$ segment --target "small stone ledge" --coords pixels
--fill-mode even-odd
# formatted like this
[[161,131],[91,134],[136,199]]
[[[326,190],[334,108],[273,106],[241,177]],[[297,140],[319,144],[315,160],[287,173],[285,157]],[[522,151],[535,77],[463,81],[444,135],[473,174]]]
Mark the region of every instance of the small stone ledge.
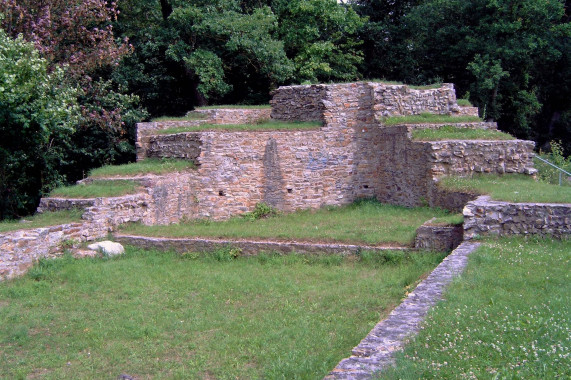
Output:
[[566,238],[571,234],[571,204],[543,203],[514,203],[499,201],[494,201],[488,196],[481,196],[470,202],[464,207],[464,235],[467,240],[481,236],[532,235],[545,237]]
[[76,209],[85,209],[94,205],[95,201],[95,198],[65,198],[45,197],[41,199],[39,205],[37,209],[37,213],[41,213],[51,211],[56,211]]
[[444,226],[432,225],[430,220],[417,229],[415,241],[415,248],[420,249],[424,249],[438,251],[450,251],[456,248],[463,240],[463,225]]
[[263,252],[295,253],[308,254],[326,253],[329,254],[355,254],[363,250],[380,252],[387,250],[411,250],[411,248],[395,246],[374,246],[331,243],[319,243],[284,241],[260,240],[232,239],[181,238],[163,238],[138,236],[115,233],[114,236],[115,240],[125,245],[130,245],[147,249],[174,250],[179,253],[190,252],[207,252],[230,246],[234,248],[240,249],[242,255],[254,255]]
[[463,271],[467,263],[468,257],[479,245],[479,243],[469,242],[464,242],[457,248],[423,281],[407,297],[386,319],[378,323],[364,339],[353,349],[351,357],[341,360],[332,372],[324,378],[328,380],[353,379],[372,379],[375,373],[394,363],[394,357],[395,353],[402,350],[407,340],[418,333],[426,315],[429,309],[442,299],[442,295],[449,283]]

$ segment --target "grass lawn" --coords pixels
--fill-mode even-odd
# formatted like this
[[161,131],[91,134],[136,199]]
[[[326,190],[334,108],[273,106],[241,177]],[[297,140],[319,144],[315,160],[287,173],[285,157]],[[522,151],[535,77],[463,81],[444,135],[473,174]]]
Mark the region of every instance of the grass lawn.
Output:
[[196,165],[192,161],[176,159],[167,159],[149,158],[138,162],[121,165],[110,165],[91,170],[89,176],[94,178],[116,176],[129,176],[145,174],[163,174],[165,173],[195,169]]
[[190,112],[186,114],[187,115],[177,117],[175,116],[164,116],[155,118],[151,120],[152,122],[171,121],[192,121],[203,120],[207,119],[207,115],[195,112]]
[[79,184],[71,186],[59,187],[50,192],[49,197],[77,198],[113,197],[136,193],[140,188],[139,184],[134,181],[128,180],[98,180],[87,184]]
[[206,106],[196,107],[197,110],[218,109],[270,109],[272,105],[268,104],[263,104],[261,105],[216,105]]
[[554,185],[543,182],[536,181],[528,175],[514,174],[497,175],[491,174],[481,174],[471,178],[451,177],[446,177],[440,180],[439,185],[447,189],[457,190],[490,195],[495,200],[515,202],[559,203],[571,203],[571,188],[567,187]]
[[170,134],[186,132],[200,132],[216,130],[239,131],[253,131],[276,130],[289,130],[312,129],[316,129],[322,126],[322,122],[318,121],[312,122],[288,122],[273,120],[249,124],[202,124],[198,126],[176,127],[155,131],[156,134]]
[[0,284],[0,378],[91,379],[113,379],[124,373],[136,378],[223,379],[319,379],[326,375],[370,330],[380,319],[387,315],[420,278],[430,272],[444,256],[432,253],[408,254],[393,251],[381,256],[364,253],[358,259],[339,256],[263,255],[249,258],[223,259],[221,255],[178,255],[171,253],[138,250],[128,247],[125,256],[109,259],[73,259],[69,257],[41,261],[25,277]]
[[458,106],[467,107],[473,107],[473,104],[467,99],[457,99],[457,102]]
[[44,227],[77,222],[81,222],[81,216],[84,210],[79,210],[66,210],[51,212],[47,212],[17,220],[5,220],[0,223],[0,233],[22,229],[27,229]]
[[506,133],[496,130],[464,128],[460,128],[452,126],[443,126],[436,129],[419,129],[411,131],[413,140],[428,141],[453,140],[512,140],[516,138]]
[[422,113],[417,115],[400,116],[384,117],[379,120],[384,125],[389,126],[396,125],[411,124],[434,123],[455,123],[478,122],[482,121],[479,117],[475,116],[455,116],[435,114],[426,113]]
[[487,242],[471,255],[467,269],[460,279],[453,283],[445,296],[446,301],[442,302],[430,313],[423,330],[397,359],[397,369],[385,372],[379,378],[390,379],[571,379],[571,311],[569,299],[571,292],[571,241],[527,240],[521,237]]
[[305,210],[273,217],[251,220],[239,216],[223,222],[195,221],[166,226],[146,226],[138,224],[124,225],[121,229],[122,233],[149,236],[174,237],[213,237],[236,238],[264,238],[311,241],[375,244],[392,243],[403,245],[412,245],[418,227],[431,218],[449,215],[445,210],[424,207],[412,208],[382,204],[376,201],[367,200],[343,207],[327,207],[317,210]]

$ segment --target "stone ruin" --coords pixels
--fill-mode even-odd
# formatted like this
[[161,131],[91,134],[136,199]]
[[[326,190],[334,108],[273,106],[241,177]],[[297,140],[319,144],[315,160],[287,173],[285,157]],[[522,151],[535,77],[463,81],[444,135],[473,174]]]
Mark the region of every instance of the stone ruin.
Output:
[[[532,163],[534,142],[518,140],[496,141],[469,140],[413,141],[410,134],[414,128],[435,128],[442,125],[434,124],[384,126],[381,117],[427,113],[450,115],[477,115],[477,107],[458,107],[453,84],[443,84],[440,88],[416,89],[407,86],[368,82],[341,84],[288,86],[279,88],[272,93],[271,109],[231,109],[203,110],[205,120],[138,123],[137,160],[153,157],[186,159],[196,163],[196,169],[161,175],[141,175],[130,178],[142,184],[140,193],[119,197],[84,199],[43,198],[38,212],[76,207],[84,208],[84,223],[0,234],[0,243],[4,256],[0,261],[0,278],[8,278],[25,271],[37,258],[60,252],[60,242],[68,240],[79,242],[105,237],[122,223],[139,222],[148,225],[175,223],[184,218],[220,220],[251,211],[261,201],[286,212],[307,208],[349,204],[360,198],[375,198],[385,203],[407,206],[427,205],[459,211],[477,195],[442,191],[437,185],[438,178],[448,175],[470,176],[474,173],[536,173]],[[248,131],[211,130],[158,134],[158,130],[208,123],[228,124],[257,122],[268,118],[285,121],[318,121],[322,124],[312,129]],[[471,237],[489,231],[495,234],[519,233],[514,222],[506,227],[501,212],[480,212],[481,207],[471,211],[473,217],[483,220],[469,221]],[[556,221],[547,210],[533,215],[536,233],[559,231],[570,233],[568,206]],[[496,129],[495,122],[451,123],[463,128]]]

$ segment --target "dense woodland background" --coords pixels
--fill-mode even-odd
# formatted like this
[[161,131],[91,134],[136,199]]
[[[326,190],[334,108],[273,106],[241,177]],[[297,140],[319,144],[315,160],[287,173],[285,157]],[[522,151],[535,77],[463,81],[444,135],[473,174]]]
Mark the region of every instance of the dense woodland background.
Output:
[[340,2],[333,0],[116,0],[0,0],[0,219],[17,217],[33,212],[41,195],[60,185],[82,179],[92,167],[134,161],[135,123],[152,117],[181,115],[201,104],[259,104],[268,102],[270,91],[280,85],[377,79],[395,80],[409,84],[454,83],[459,97],[467,98],[480,109],[483,118],[497,120],[501,129],[518,137],[535,140],[539,149],[549,150],[549,142],[560,140],[567,155],[571,153],[571,32],[569,1],[555,0],[360,0]]

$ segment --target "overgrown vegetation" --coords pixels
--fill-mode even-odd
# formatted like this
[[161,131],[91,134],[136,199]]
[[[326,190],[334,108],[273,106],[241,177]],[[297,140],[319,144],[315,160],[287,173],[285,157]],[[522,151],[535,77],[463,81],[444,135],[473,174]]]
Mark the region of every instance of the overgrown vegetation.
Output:
[[50,212],[46,212],[15,221],[13,220],[0,222],[0,233],[5,232],[22,229],[38,228],[76,222],[80,222],[83,210],[74,209],[72,210],[66,210]]
[[427,128],[423,129],[416,129],[412,131],[412,138],[415,140],[429,141],[450,140],[513,140],[514,137],[506,133],[497,130],[487,129],[467,128],[463,128],[452,126],[443,126],[436,129]]
[[89,174],[89,176],[94,178],[116,176],[130,176],[146,174],[163,174],[171,172],[191,170],[192,169],[196,169],[196,165],[192,161],[179,159],[170,159],[148,158],[138,162],[121,165],[111,165],[92,170]]
[[445,300],[429,313],[425,326],[397,359],[396,369],[389,369],[378,377],[383,379],[456,378],[510,378],[543,379],[570,378],[571,374],[571,364],[569,360],[571,329],[568,298],[571,288],[569,277],[571,253],[571,240],[558,241],[529,239],[519,237],[485,242],[477,251],[471,254],[466,272],[451,285],[445,296]]
[[550,184],[535,180],[529,176],[521,174],[506,174],[502,175],[490,174],[479,174],[469,178],[451,176],[443,178],[439,181],[439,186],[449,189],[489,195],[495,200],[518,202],[557,203],[571,203],[571,187],[564,187]]
[[59,187],[50,192],[49,197],[76,198],[113,197],[136,193],[140,189],[140,185],[136,182],[131,180],[97,180],[87,183],[83,183],[71,186]]
[[423,207],[411,208],[383,204],[372,200],[363,200],[351,205],[340,207],[325,207],[318,210],[305,210],[268,218],[236,217],[224,222],[216,222],[205,220],[193,221],[167,226],[145,226],[137,224],[123,226],[121,232],[149,236],[182,237],[263,238],[332,242],[340,242],[368,244],[394,244],[409,245],[413,243],[416,230],[422,223],[435,216],[447,216],[448,211]]
[[122,374],[140,378],[289,378],[323,378],[380,319],[384,318],[415,284],[441,261],[444,254],[389,252],[380,255],[365,253],[353,258],[334,255],[312,256],[263,254],[255,257],[231,259],[231,249],[208,255],[199,255],[137,250],[127,247],[125,256],[111,259],[71,259],[42,260],[22,278],[0,284],[0,378],[25,378],[41,373],[44,377],[61,379],[82,378],[115,378]]
[[[559,180],[561,177],[561,186],[571,186],[571,177],[561,172],[557,169],[537,159],[534,159],[534,165],[538,170],[538,178],[544,182],[554,184],[560,184]],[[553,141],[550,144],[551,153],[540,153],[539,156],[571,174],[571,156],[567,157],[563,156],[563,150],[561,142]]]
[[467,99],[457,99],[457,103],[459,106],[466,107],[471,107],[473,106],[471,102]]
[[246,124],[202,124],[198,126],[178,127],[169,128],[156,131],[157,134],[170,134],[188,132],[194,132],[214,130],[243,131],[274,130],[289,130],[312,129],[316,129],[322,126],[322,123],[318,121],[310,122],[289,122],[273,120],[269,121],[262,121],[258,123]]
[[459,123],[478,122],[482,121],[479,117],[475,116],[456,116],[424,113],[416,115],[400,116],[384,117],[380,119],[381,123],[387,126],[407,124],[438,123]]

